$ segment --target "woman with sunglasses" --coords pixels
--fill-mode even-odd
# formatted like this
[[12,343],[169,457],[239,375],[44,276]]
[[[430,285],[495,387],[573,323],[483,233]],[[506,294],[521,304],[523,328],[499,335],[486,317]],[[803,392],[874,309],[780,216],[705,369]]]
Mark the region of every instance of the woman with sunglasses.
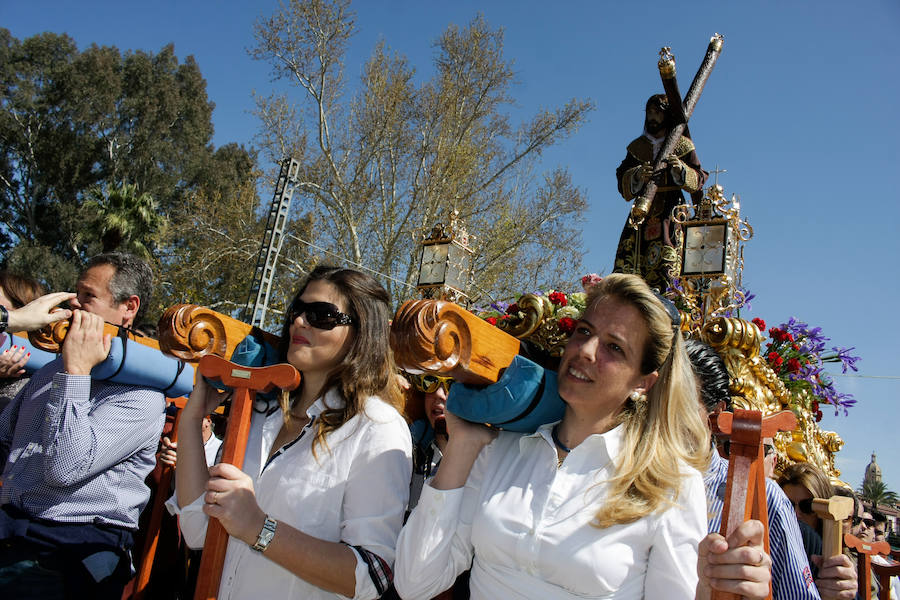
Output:
[[778,483],[793,506],[800,529],[806,554],[812,568],[814,577],[817,573],[817,567],[810,557],[822,554],[822,524],[812,507],[813,498],[830,498],[833,494],[833,487],[826,475],[810,463],[793,463],[785,468],[778,480]]
[[388,588],[398,532],[402,526],[411,471],[411,443],[407,424],[395,407],[400,406],[401,397],[389,344],[389,309],[387,292],[371,277],[356,271],[321,266],[312,271],[291,304],[282,331],[281,358],[301,371],[301,386],[288,397],[253,415],[243,471],[225,463],[206,468],[201,439],[201,421],[222,398],[200,378],[180,419],[177,494],[182,529],[190,546],[202,546],[208,517],[218,518],[230,536],[219,593],[219,598],[284,598],[309,599],[343,597],[362,599],[377,598]]
[[[693,600],[698,582],[698,544],[706,535],[706,502],[700,470],[708,463],[709,435],[699,413],[697,391],[674,316],[639,277],[614,273],[590,290],[584,314],[568,343],[560,365],[558,390],[567,407],[561,421],[543,426],[530,435],[494,431],[447,414],[449,439],[438,474],[425,488],[399,539],[395,584],[403,599],[429,598],[449,586],[457,574],[471,565],[471,599],[522,598],[559,599],[592,598]],[[763,563],[765,556],[755,548],[747,550]]]

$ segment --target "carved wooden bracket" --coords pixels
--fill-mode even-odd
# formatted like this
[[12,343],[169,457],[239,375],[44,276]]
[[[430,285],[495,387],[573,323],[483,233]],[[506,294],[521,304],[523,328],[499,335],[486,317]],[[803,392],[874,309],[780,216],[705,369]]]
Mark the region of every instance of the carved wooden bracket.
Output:
[[279,343],[279,338],[243,322],[205,307],[193,304],[180,304],[171,307],[165,311],[158,324],[159,344],[162,351],[189,362],[197,362],[205,355],[213,355],[225,358],[230,358],[237,344],[252,333],[260,333],[266,341],[276,348]]
[[398,367],[412,373],[430,372],[453,378],[457,381],[469,384],[482,385],[496,382],[502,369],[507,368],[519,350],[519,340],[495,327],[455,304],[438,300],[419,300],[405,302],[397,312],[391,326],[391,345]]
[[[28,332],[28,339],[35,348],[56,354],[60,353],[64,341],[70,327],[71,319],[58,321],[39,330]],[[135,334],[130,330],[126,330],[129,339],[155,349],[160,349],[159,343],[154,339]],[[122,330],[119,326],[104,322],[104,333],[114,336],[118,336]]]

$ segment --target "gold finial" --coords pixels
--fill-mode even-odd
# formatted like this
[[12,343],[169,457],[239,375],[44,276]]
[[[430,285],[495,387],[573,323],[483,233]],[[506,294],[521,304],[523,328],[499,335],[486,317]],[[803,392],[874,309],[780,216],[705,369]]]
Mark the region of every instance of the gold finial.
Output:
[[658,70],[663,78],[668,79],[674,78],[676,73],[675,58],[671,51],[671,47],[662,47],[659,52]]

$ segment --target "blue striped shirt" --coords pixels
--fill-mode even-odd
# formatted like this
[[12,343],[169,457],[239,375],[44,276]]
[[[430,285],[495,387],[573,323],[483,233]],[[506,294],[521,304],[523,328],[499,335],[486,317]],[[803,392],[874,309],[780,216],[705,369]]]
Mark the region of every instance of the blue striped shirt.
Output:
[[149,489],[143,482],[155,465],[155,456],[164,421],[165,398],[161,392],[136,386],[93,381],[90,377],[65,374],[59,357],[36,372],[26,386],[0,415],[0,460],[4,466],[0,491],[0,504],[10,504],[32,517],[60,522],[106,524],[136,530],[140,512],[149,500]]
[[[820,600],[806,556],[795,512],[790,502],[778,485],[769,478],[765,478],[766,496],[768,511],[770,552],[773,564],[772,571],[773,600]],[[704,477],[708,507],[708,531],[718,533],[720,528],[728,471],[728,461],[724,459],[713,449],[711,463]]]

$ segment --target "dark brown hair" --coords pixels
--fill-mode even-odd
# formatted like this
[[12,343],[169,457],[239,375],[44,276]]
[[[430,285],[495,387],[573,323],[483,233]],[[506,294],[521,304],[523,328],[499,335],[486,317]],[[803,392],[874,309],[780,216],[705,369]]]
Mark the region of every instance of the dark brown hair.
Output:
[[[366,399],[371,396],[377,396],[400,411],[403,403],[402,395],[395,374],[397,370],[389,343],[389,322],[391,317],[389,297],[384,288],[372,277],[358,271],[330,266],[318,266],[309,275],[291,302],[300,297],[311,282],[326,281],[334,285],[347,303],[348,311],[355,321],[354,327],[355,333],[349,349],[342,362],[330,372],[319,395],[332,388],[337,388],[346,402],[342,408],[328,408],[321,414],[314,444],[324,443],[325,435],[339,428],[357,414],[363,412]],[[285,361],[289,343],[291,322],[287,316],[281,332],[280,358]]]
[[4,270],[0,272],[0,284],[5,294],[13,304],[12,308],[18,309],[44,294],[42,286],[36,281],[30,278],[20,276]]

